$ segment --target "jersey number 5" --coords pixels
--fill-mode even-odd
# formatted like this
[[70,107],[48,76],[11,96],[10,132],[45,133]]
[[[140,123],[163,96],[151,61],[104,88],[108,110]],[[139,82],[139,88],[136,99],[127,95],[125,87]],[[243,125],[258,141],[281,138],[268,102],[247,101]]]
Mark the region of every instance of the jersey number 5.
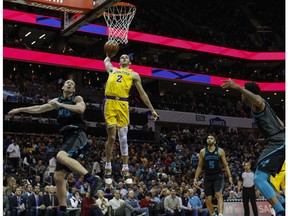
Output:
[[214,169],[215,168],[215,164],[214,161],[209,161],[209,167],[210,169]]
[[122,75],[118,75],[116,82],[117,82],[121,83],[122,81],[123,76]]

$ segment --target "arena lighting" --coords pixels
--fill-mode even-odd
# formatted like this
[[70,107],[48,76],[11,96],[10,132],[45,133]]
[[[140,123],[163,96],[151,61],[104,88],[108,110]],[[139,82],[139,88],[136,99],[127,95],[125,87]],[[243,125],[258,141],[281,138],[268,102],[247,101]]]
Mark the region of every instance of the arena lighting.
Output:
[[46,34],[43,34],[38,38],[41,39],[44,37],[45,37]]
[[29,36],[31,33],[31,31],[26,34],[25,33],[25,37]]
[[[83,69],[91,71],[91,70],[106,71],[103,60],[99,60],[70,56],[50,53],[6,47],[3,47],[3,58],[13,60],[30,62],[39,64],[39,63],[43,64],[54,65],[65,67]],[[193,73],[171,70],[148,67],[136,65],[131,65],[131,68],[139,73],[141,76],[145,76],[158,79],[165,79],[179,82],[180,81],[188,83],[196,83],[208,85],[214,85],[219,86],[223,84],[222,80],[223,81],[229,78],[222,77],[212,76]],[[285,82],[281,82],[265,83],[257,82],[259,85],[262,91],[285,91]],[[242,86],[244,86],[245,80],[232,79],[237,83]],[[116,62],[113,62],[114,66],[116,66],[120,63]]]
[[[189,50],[191,50],[232,57],[237,58],[252,60],[285,60],[285,52],[252,52],[224,47],[217,46],[189,41],[172,38],[133,31],[129,31],[128,36],[129,40],[131,40],[154,44],[158,44],[162,46],[167,46]],[[3,16],[4,20],[9,20],[19,22],[23,22],[32,24],[48,26],[53,27],[60,28],[61,24],[61,20],[57,18],[23,12],[5,9],[3,9]],[[90,24],[83,25],[85,26],[80,27],[78,31],[101,35],[108,36],[107,27],[103,26]]]

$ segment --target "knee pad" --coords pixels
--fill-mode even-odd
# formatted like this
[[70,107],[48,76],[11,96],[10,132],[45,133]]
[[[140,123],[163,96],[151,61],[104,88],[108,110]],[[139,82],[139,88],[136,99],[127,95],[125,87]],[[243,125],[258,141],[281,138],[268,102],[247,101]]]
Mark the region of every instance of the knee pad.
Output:
[[128,146],[127,139],[128,127],[122,127],[118,129],[118,134],[120,146],[121,155],[128,156]]

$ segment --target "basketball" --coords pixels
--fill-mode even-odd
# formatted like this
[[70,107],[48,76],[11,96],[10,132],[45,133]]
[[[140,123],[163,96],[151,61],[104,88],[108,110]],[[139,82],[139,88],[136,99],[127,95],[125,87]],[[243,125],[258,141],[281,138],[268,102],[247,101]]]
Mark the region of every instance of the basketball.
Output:
[[119,44],[115,41],[107,41],[104,46],[104,50],[105,52],[108,56],[110,58],[114,57],[118,52],[119,50]]

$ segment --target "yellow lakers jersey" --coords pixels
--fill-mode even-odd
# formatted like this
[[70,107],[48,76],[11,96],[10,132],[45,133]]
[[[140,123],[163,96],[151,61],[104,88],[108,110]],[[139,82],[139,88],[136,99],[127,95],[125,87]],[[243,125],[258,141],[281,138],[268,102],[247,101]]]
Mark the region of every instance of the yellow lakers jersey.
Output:
[[124,98],[128,98],[129,96],[129,92],[133,82],[132,75],[133,71],[130,69],[116,69],[118,70],[111,73],[110,72],[108,79],[106,83],[105,94],[105,96],[114,96]]

